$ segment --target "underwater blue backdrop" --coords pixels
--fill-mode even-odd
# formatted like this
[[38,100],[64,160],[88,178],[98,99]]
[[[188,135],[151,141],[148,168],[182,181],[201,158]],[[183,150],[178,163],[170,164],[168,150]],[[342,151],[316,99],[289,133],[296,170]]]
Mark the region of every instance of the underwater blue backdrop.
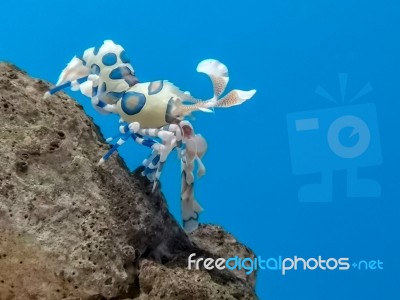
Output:
[[[197,113],[193,123],[197,132],[208,138],[209,150],[204,160],[208,173],[196,184],[196,196],[205,210],[201,217],[202,222],[220,224],[265,259],[269,257],[349,257],[351,262],[378,260],[383,261],[383,269],[367,270],[354,267],[347,271],[289,271],[284,277],[279,271],[263,270],[258,271],[257,293],[261,299],[295,300],[346,299],[400,299],[400,132],[400,5],[397,1],[331,0],[161,1],[2,1],[1,3],[0,59],[12,62],[35,76],[55,83],[60,72],[74,55],[107,39],[111,39],[124,46],[141,81],[167,79],[196,96],[206,98],[212,93],[208,78],[195,72],[196,64],[204,58],[216,58],[228,66],[231,78],[229,88],[258,89],[255,97],[241,106],[208,114]],[[162,176],[162,186],[172,213],[180,220],[180,167],[176,155],[171,155]],[[106,137],[117,132],[117,118],[96,116],[87,99],[75,93],[68,92],[81,102],[101,127]],[[119,151],[132,169],[136,168],[149,151],[130,142]],[[372,180],[368,182],[354,180],[356,171],[359,177]],[[302,187],[309,183],[322,182],[326,185]]]

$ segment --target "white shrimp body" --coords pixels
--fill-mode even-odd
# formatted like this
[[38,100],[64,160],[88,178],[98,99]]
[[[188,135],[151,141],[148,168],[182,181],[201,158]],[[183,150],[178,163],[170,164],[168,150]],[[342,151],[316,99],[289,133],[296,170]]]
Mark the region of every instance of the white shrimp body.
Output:
[[117,103],[116,106],[116,113],[118,113],[122,120],[128,123],[136,122],[140,123],[141,128],[159,128],[167,124],[176,123],[176,120],[180,120],[178,115],[175,114],[178,95],[184,94],[176,88],[176,87],[166,80],[161,80],[152,82],[138,83],[128,89]]
[[[161,80],[141,83],[135,76],[135,72],[123,48],[110,40],[106,40],[100,48],[88,48],[81,56],[75,56],[62,72],[55,87],[44,95],[49,96],[70,86],[72,90],[79,90],[91,99],[92,106],[100,113],[114,113],[119,115],[120,119],[119,134],[115,137],[107,139],[108,142],[118,140],[101,159],[99,164],[104,162],[127,140],[131,138],[137,143],[152,149],[150,156],[142,162],[145,170],[141,173],[153,182],[153,190],[155,188],[165,162],[172,150],[177,149],[181,162],[181,198],[183,226],[187,232],[197,229],[199,213],[203,210],[194,196],[194,171],[197,167],[197,178],[205,175],[205,167],[201,160],[207,150],[207,142],[200,134],[196,134],[193,126],[184,118],[195,111],[211,112],[213,108],[226,108],[239,105],[253,97],[256,91],[232,90],[221,98],[229,81],[228,70],[225,65],[214,59],[207,59],[200,62],[197,67],[197,71],[205,74],[210,78],[213,89],[213,96],[207,100],[202,100],[192,97],[189,92],[183,92],[167,80]],[[227,151],[231,151],[231,147],[227,143]]]

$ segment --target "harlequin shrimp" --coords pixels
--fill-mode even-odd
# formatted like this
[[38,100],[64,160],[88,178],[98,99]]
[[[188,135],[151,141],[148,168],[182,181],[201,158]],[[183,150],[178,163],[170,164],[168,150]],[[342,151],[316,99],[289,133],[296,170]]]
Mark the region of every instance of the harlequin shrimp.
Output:
[[145,168],[141,174],[153,182],[153,192],[160,177],[164,164],[172,150],[177,149],[178,155],[181,161],[181,207],[183,226],[186,232],[194,231],[198,225],[198,217],[202,209],[194,197],[194,170],[197,165],[197,178],[205,175],[205,167],[201,160],[207,150],[207,142],[200,134],[196,134],[192,125],[185,117],[196,111],[212,112],[214,108],[226,108],[241,104],[252,97],[256,91],[233,90],[222,97],[229,80],[227,67],[219,61],[212,59],[207,59],[200,62],[197,67],[197,71],[206,74],[211,80],[213,88],[213,98],[202,100],[191,96],[189,92],[184,92],[168,81],[162,80],[147,82],[140,82],[136,76],[135,71],[124,49],[110,40],[106,40],[100,48],[95,47],[87,49],[82,55],[73,57],[67,66],[62,72],[55,87],[46,93],[47,97],[69,86],[74,91],[80,91],[91,99],[92,106],[100,113],[106,114],[113,113],[119,115],[120,119],[119,135],[108,139],[107,142],[117,141],[100,160],[99,164],[103,163],[126,141],[131,138],[137,143],[152,149],[150,156],[142,162]]

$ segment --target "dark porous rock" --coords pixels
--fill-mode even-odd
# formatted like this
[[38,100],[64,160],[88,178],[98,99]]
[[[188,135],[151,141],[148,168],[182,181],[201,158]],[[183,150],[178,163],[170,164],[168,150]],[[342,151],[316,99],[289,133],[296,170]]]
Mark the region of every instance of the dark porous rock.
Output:
[[[226,259],[237,256],[239,258],[251,258],[254,262],[255,255],[250,249],[239,242],[230,234],[224,230],[222,227],[214,225],[200,225],[199,229],[191,233],[190,238],[199,248],[214,254],[215,255]],[[255,288],[256,278],[256,274],[254,271],[250,273],[249,271],[256,266],[252,266],[249,261],[245,265],[248,269],[241,268],[241,270],[233,270],[234,275],[249,283],[251,287]],[[246,274],[247,271],[249,274]]]
[[254,256],[251,252],[219,227],[208,226],[202,227],[189,238],[170,214],[164,198],[159,189],[151,193],[152,184],[135,172],[130,174],[123,161],[115,154],[104,166],[96,167],[97,161],[109,148],[99,133],[98,129],[75,101],[62,92],[44,100],[43,95],[49,88],[48,83],[34,79],[14,66],[0,62],[0,299],[41,299],[45,300],[70,299],[255,299],[254,286],[254,274],[248,277],[225,270],[187,270],[187,256],[194,252],[200,257],[222,257],[241,255]]

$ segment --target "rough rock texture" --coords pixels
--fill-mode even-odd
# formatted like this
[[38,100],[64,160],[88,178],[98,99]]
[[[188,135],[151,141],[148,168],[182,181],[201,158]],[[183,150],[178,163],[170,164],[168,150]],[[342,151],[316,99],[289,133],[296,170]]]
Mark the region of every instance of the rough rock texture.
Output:
[[160,190],[151,193],[151,184],[137,173],[129,173],[122,160],[115,154],[104,166],[96,167],[97,160],[110,148],[103,141],[96,127],[75,101],[62,93],[44,100],[43,93],[48,90],[48,84],[31,78],[14,66],[2,63],[0,69],[0,299],[139,299],[256,299],[254,291],[255,278],[239,272],[223,271],[187,270],[187,257],[191,252],[204,257],[254,256],[251,252],[219,227],[207,225],[202,227],[190,237],[183,232],[169,212]]
[[[198,247],[212,253],[216,256],[225,258],[237,256],[241,258],[255,258],[254,253],[250,249],[239,242],[230,234],[226,232],[219,226],[207,226],[201,225],[199,230],[193,231],[190,238]],[[247,282],[252,286],[255,286],[256,276],[255,271],[247,275],[245,269],[231,271],[238,277],[242,279]]]

